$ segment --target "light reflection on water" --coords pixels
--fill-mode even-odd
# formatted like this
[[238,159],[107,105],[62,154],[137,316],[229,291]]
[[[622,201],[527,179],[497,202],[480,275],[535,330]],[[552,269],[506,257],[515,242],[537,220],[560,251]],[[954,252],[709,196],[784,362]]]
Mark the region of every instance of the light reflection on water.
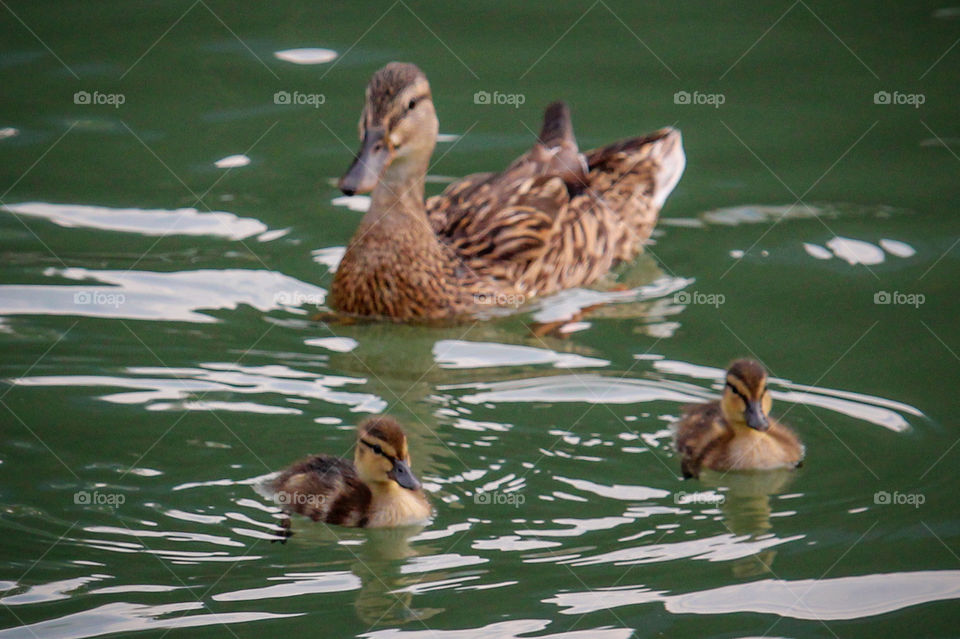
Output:
[[861,576],[790,581],[767,579],[701,591],[674,595],[640,586],[629,586],[585,592],[559,594],[545,601],[561,607],[561,614],[575,615],[622,606],[660,602],[671,613],[707,615],[749,611],[802,619],[825,620],[859,619],[883,614],[919,603],[960,598],[960,571],[942,570],[879,574]]

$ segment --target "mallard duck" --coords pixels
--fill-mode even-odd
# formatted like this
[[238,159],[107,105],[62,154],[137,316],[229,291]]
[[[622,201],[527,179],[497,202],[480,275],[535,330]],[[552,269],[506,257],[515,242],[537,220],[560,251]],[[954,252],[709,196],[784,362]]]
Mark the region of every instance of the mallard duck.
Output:
[[685,478],[698,477],[702,466],[719,471],[742,470],[766,470],[797,467],[803,459],[804,447],[792,431],[769,416],[772,400],[767,384],[767,374],[763,366],[753,360],[741,359],[732,363],[726,373],[724,391],[721,400],[688,407],[676,428],[676,448],[682,459],[681,468]]
[[431,508],[418,480],[411,470],[406,437],[402,427],[392,417],[380,416],[365,420],[357,428],[357,441],[353,463],[347,460],[327,455],[313,455],[295,463],[280,474],[271,484],[277,502],[287,511],[305,515],[316,521],[352,527],[391,527],[411,525],[425,520],[431,515]]
[[670,127],[581,154],[574,137],[568,108],[560,102],[548,106],[540,135],[530,151],[518,158],[502,173],[473,174],[449,185],[443,193],[424,202],[424,181],[439,129],[427,76],[413,64],[392,62],[374,74],[368,86],[359,125],[362,146],[358,155],[338,185],[346,195],[372,191],[370,207],[353,236],[335,273],[330,303],[341,313],[408,320],[453,318],[471,314],[488,306],[518,306],[533,297],[595,282],[619,262],[634,258],[654,227],[660,209],[681,176],[685,163],[680,133]]

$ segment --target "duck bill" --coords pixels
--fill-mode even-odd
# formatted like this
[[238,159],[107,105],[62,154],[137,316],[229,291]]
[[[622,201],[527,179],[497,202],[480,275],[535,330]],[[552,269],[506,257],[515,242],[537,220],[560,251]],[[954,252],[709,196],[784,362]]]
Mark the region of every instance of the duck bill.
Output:
[[763,411],[762,407],[759,401],[753,401],[748,404],[745,414],[745,418],[747,426],[761,432],[768,430],[769,426],[769,422]]
[[392,470],[387,474],[402,487],[411,490],[419,490],[421,487],[419,480],[415,477],[410,468],[403,460],[396,460]]
[[357,193],[366,193],[372,191],[376,185],[384,168],[389,162],[391,154],[384,139],[385,131],[381,128],[375,128],[366,130],[360,152],[345,174],[339,180],[338,187],[345,195],[353,195]]

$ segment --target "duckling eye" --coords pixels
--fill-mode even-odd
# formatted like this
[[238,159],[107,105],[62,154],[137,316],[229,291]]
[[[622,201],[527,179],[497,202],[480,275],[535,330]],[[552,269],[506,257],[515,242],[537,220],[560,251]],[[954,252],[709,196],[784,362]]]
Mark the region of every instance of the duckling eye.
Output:
[[377,444],[374,444],[372,447],[373,451],[378,455],[383,455],[383,451],[381,447]]
[[414,109],[417,103],[417,98],[412,98],[409,102],[406,110],[410,110]]

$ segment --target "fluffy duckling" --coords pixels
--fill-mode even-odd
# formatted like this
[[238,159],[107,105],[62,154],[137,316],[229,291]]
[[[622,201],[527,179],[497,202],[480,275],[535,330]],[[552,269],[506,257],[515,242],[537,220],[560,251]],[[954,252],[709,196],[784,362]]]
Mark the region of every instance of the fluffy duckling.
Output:
[[741,359],[733,362],[726,373],[725,386],[721,400],[688,407],[676,430],[676,448],[682,459],[682,471],[685,478],[698,477],[702,466],[719,471],[742,470],[765,470],[799,467],[804,455],[804,447],[791,430],[768,416],[773,402],[767,386],[767,373],[760,364],[752,360]]
[[277,500],[287,512],[295,512],[326,523],[355,527],[392,527],[410,525],[426,520],[431,515],[431,508],[418,480],[411,470],[406,435],[397,421],[387,416],[378,416],[366,420],[357,426],[357,441],[353,463],[347,460],[327,455],[313,455],[294,464],[279,475],[271,484]]

